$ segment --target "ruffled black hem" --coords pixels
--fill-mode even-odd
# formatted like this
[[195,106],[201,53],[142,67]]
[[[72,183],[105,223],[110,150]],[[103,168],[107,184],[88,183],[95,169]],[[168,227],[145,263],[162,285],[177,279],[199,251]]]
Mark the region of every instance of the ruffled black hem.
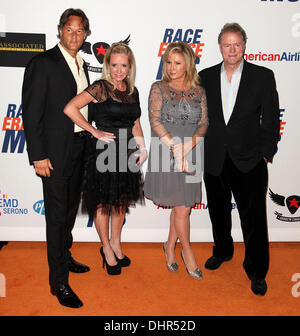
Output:
[[95,212],[100,208],[102,214],[109,214],[112,212],[121,212],[125,211],[128,213],[130,207],[134,207],[136,203],[143,205],[145,204],[144,195],[144,180],[141,171],[135,172],[128,171],[126,172],[112,172],[108,171],[102,172],[98,172],[96,166],[96,158],[100,151],[96,150],[89,153],[85,166],[82,193],[82,212],[87,213],[90,217],[95,215]]

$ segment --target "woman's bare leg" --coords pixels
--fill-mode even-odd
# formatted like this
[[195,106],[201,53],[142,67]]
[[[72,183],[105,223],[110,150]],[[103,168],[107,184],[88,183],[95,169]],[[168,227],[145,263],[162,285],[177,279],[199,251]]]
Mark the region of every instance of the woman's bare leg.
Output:
[[121,243],[121,234],[123,226],[125,215],[125,209],[121,209],[120,212],[114,210],[111,214],[111,232],[110,245],[112,249],[115,253],[118,258],[119,259],[123,259],[124,256],[122,252]]
[[100,239],[103,245],[103,252],[104,252],[107,263],[111,266],[113,266],[117,264],[114,253],[110,245],[109,238],[109,219],[110,215],[105,213],[104,215],[102,212],[102,208],[99,208],[96,213],[94,220],[96,228],[97,231]]
[[174,208],[174,226],[178,237],[182,246],[184,258],[187,266],[188,270],[193,271],[198,267],[195,258],[194,254],[190,245],[190,217],[191,207],[178,206]]

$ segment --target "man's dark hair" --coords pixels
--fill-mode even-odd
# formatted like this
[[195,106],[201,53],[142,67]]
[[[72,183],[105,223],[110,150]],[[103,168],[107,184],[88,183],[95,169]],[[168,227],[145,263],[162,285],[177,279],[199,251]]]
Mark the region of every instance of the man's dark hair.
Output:
[[80,9],[69,8],[62,13],[58,26],[58,33],[57,37],[60,38],[59,31],[63,29],[64,26],[68,20],[70,16],[76,16],[81,17],[83,26],[85,30],[86,34],[86,36],[89,36],[91,33],[89,25],[89,21],[87,17],[84,12]]

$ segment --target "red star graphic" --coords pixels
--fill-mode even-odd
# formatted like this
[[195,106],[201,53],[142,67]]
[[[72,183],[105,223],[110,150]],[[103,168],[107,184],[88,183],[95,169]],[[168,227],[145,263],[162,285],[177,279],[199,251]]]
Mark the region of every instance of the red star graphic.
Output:
[[290,202],[290,203],[289,207],[296,206],[294,207],[299,208],[299,204],[298,206],[299,201],[297,201],[294,197],[293,200],[288,201]]
[[105,55],[107,49],[103,48],[103,46],[102,44],[99,48],[95,48],[98,50],[97,57],[100,53],[101,54]]

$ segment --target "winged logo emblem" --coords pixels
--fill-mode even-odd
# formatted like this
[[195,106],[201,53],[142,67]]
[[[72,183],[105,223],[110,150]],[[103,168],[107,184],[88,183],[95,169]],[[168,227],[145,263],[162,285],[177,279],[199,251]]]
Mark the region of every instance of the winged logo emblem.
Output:
[[278,205],[281,206],[286,206],[291,214],[295,214],[295,213],[298,209],[300,205],[300,196],[296,195],[293,195],[286,197],[282,195],[276,194],[269,188],[269,195],[272,201]]
[[[105,42],[97,42],[92,45],[90,42],[85,41],[82,46],[81,49],[82,52],[90,55],[94,54],[95,57],[100,64],[103,64],[104,58],[106,51],[110,46],[111,45]],[[125,39],[126,40],[119,41],[128,45],[130,41],[130,33]]]

